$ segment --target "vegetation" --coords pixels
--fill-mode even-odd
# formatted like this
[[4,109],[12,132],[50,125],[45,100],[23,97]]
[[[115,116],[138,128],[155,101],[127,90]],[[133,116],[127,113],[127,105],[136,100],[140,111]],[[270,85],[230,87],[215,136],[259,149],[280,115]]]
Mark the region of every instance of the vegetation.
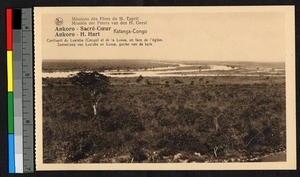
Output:
[[71,80],[73,85],[79,85],[83,91],[82,92],[82,96],[84,96],[86,101],[82,103],[88,102],[91,104],[89,104],[93,109],[94,116],[97,116],[97,109],[99,101],[103,98],[104,95],[108,93],[109,89],[109,78],[97,72],[80,72],[71,78]]
[[[254,157],[263,155],[272,151],[285,149],[285,120],[285,84],[284,77],[226,77],[174,77],[156,78],[152,77],[126,78],[109,78],[103,77],[99,80],[95,78],[98,74],[94,73],[91,77],[92,82],[79,79],[91,76],[79,74],[75,78],[51,78],[43,79],[43,127],[44,163],[61,163],[78,162],[83,163],[128,162],[188,162],[247,161]],[[101,99],[95,107],[97,114],[93,114],[91,98],[96,95],[100,95]]]

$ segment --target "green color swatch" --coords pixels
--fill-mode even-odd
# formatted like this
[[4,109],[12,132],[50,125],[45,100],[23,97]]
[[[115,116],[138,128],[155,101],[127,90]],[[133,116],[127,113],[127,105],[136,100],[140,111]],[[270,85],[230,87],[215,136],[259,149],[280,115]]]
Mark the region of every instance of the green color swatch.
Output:
[[13,135],[14,131],[14,110],[13,106],[14,108],[13,96],[13,92],[8,92],[8,133],[12,133]]

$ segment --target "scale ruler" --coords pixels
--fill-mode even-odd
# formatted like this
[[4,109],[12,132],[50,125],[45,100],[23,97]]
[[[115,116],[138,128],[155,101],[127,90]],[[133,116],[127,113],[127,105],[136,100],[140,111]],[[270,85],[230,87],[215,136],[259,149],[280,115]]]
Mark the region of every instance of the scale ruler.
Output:
[[22,100],[23,130],[23,172],[25,173],[34,172],[34,118],[33,109],[34,111],[33,102],[33,47],[32,40],[33,42],[32,34],[33,36],[32,27],[32,9],[26,8],[28,9],[22,9]]
[[33,64],[32,29],[32,8],[25,8],[23,9],[7,9],[7,51],[8,97],[8,112],[9,154],[9,173],[29,173],[34,172],[34,132],[33,101]]

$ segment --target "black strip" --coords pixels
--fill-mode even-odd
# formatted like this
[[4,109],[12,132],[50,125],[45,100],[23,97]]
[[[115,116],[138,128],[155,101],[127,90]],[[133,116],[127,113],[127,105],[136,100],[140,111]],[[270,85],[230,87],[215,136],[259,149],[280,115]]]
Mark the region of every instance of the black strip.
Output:
[[12,25],[13,29],[21,29],[22,13],[21,9],[13,9],[12,18]]

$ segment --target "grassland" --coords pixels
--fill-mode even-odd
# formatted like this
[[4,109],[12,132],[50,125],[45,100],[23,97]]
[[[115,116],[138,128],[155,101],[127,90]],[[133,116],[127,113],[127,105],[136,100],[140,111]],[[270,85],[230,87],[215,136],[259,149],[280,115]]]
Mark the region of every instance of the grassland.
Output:
[[69,78],[51,78],[43,79],[43,129],[44,163],[82,163],[135,162],[219,162],[248,161],[277,150],[283,150],[286,144],[285,123],[285,77],[227,77],[170,77],[158,78],[152,77],[139,79],[135,78],[110,78],[110,92],[103,97],[98,106],[99,113],[95,118],[92,108],[82,93],[82,88],[71,84]]

